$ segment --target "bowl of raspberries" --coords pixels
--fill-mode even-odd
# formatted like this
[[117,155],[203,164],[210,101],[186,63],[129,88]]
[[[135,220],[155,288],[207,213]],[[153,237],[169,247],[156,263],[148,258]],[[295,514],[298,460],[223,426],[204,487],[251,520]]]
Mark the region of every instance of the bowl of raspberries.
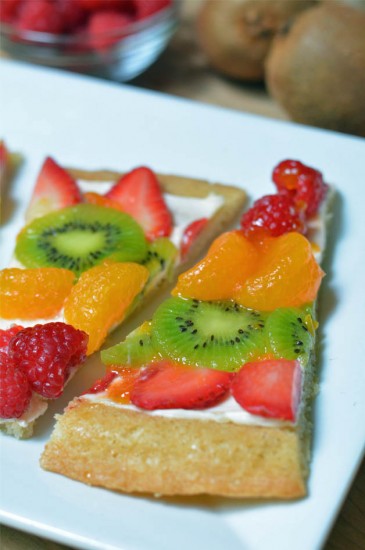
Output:
[[13,57],[26,61],[73,71],[91,74],[120,81],[130,80],[141,73],[155,61],[165,48],[177,25],[179,0],[0,0],[0,36],[2,49]]

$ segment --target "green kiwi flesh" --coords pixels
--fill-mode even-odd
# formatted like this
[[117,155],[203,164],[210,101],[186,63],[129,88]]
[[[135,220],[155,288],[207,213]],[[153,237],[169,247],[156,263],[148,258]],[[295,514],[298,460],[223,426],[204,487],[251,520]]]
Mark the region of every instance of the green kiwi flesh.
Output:
[[308,363],[310,354],[313,348],[314,342],[314,336],[306,325],[306,316],[311,314],[311,308],[305,307],[301,308],[280,308],[272,312],[268,317],[266,323],[266,330],[270,348],[276,358],[297,359],[304,365]]
[[19,235],[15,251],[16,259],[26,267],[58,267],[72,270],[78,275],[82,272],[102,262],[107,258],[123,262],[140,262],[147,254],[147,244],[142,228],[129,215],[117,210],[89,204],[81,204],[62,209],[33,220]]
[[123,367],[140,367],[160,358],[160,356],[152,344],[151,339],[151,322],[146,322],[128,335],[124,341],[101,352],[101,359],[104,364]]
[[177,249],[173,243],[167,238],[159,238],[149,244],[146,255],[144,259],[140,262],[150,271],[150,279],[152,279],[162,271],[166,272],[168,276],[172,274],[175,263],[178,253]]
[[179,363],[235,372],[246,362],[254,359],[266,352],[265,320],[266,315],[240,306],[233,301],[221,302],[203,302],[196,300],[175,297],[167,300],[156,311],[152,320],[152,344],[160,353],[162,357],[167,357]]

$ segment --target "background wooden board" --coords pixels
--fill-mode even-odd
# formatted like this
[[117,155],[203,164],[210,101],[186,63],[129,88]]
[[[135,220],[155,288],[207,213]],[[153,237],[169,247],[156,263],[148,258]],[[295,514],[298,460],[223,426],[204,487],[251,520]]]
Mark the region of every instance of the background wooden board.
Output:
[[[167,49],[155,65],[131,83],[133,85],[199,101],[278,119],[286,120],[287,116],[283,111],[268,95],[263,85],[247,85],[224,78],[211,70],[197,42],[194,24],[195,16],[201,0],[185,0],[182,8],[181,23],[175,36]],[[325,550],[365,550],[365,460],[360,468],[350,492],[325,546]],[[64,550],[69,547],[49,541],[6,527],[2,527],[0,537],[0,550]]]

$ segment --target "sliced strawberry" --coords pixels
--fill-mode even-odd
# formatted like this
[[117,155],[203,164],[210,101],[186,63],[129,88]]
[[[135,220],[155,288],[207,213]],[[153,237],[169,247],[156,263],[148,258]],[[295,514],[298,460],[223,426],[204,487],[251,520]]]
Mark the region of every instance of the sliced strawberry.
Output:
[[97,380],[96,381],[91,388],[90,388],[85,392],[83,393],[87,394],[91,393],[92,394],[103,392],[108,388],[110,384],[114,379],[117,375],[117,373],[113,371],[108,371],[104,376],[104,377]]
[[45,161],[38,176],[31,201],[26,214],[27,221],[46,214],[51,211],[74,205],[82,201],[82,195],[75,181],[70,174],[55,162],[52,158],[48,157]]
[[196,220],[187,226],[184,231],[182,238],[180,249],[181,255],[182,260],[185,258],[193,243],[201,232],[206,226],[208,222],[208,218],[202,218],[197,220]]
[[138,407],[148,410],[177,408],[186,409],[203,409],[219,403],[227,393],[233,374],[226,372],[204,368],[197,368],[177,365],[165,360],[151,364],[142,371],[131,393],[131,402]]
[[159,237],[166,237],[170,235],[172,228],[172,218],[166,204],[157,178],[153,171],[146,167],[139,167],[124,175],[109,191],[105,196],[120,204],[125,212],[131,215],[143,228],[148,239],[153,240]]
[[271,418],[293,421],[295,421],[301,394],[301,369],[300,364],[297,360],[275,359],[269,359],[267,360],[246,363],[236,375],[232,383],[231,390],[232,394],[235,399],[244,409],[253,414]]

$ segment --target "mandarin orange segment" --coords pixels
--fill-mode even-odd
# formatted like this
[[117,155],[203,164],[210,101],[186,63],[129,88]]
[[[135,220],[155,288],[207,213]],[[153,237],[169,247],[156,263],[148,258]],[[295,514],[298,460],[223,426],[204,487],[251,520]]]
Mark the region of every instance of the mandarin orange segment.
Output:
[[262,311],[271,311],[280,307],[296,307],[315,300],[324,273],[317,263],[312,253],[311,243],[299,233],[291,232],[276,238],[270,238],[262,242],[260,246],[261,252],[259,264],[253,275],[249,277],[234,298],[240,305]]
[[44,319],[51,318],[58,314],[62,307],[66,298],[71,291],[75,277],[74,273],[66,269],[58,268],[32,268],[28,269],[12,268],[8,268],[0,271],[0,317],[7,319],[21,319],[25,320]]
[[255,246],[239,231],[231,231],[223,234],[214,241],[205,257],[192,268],[179,276],[177,285],[171,294],[199,300],[224,300],[232,298],[249,275],[255,270],[258,260],[258,252]]
[[65,303],[64,315],[66,322],[77,328],[85,331],[89,336],[88,355],[100,347],[106,337],[109,330],[116,324],[122,321],[135,298],[142,290],[149,276],[147,268],[135,263],[108,262],[96,266],[82,273],[78,281],[72,290]]
[[119,211],[123,211],[123,210],[120,204],[113,200],[106,197],[105,196],[95,192],[85,192],[84,195],[84,199],[87,203],[105,207],[109,208],[113,208],[119,210]]

